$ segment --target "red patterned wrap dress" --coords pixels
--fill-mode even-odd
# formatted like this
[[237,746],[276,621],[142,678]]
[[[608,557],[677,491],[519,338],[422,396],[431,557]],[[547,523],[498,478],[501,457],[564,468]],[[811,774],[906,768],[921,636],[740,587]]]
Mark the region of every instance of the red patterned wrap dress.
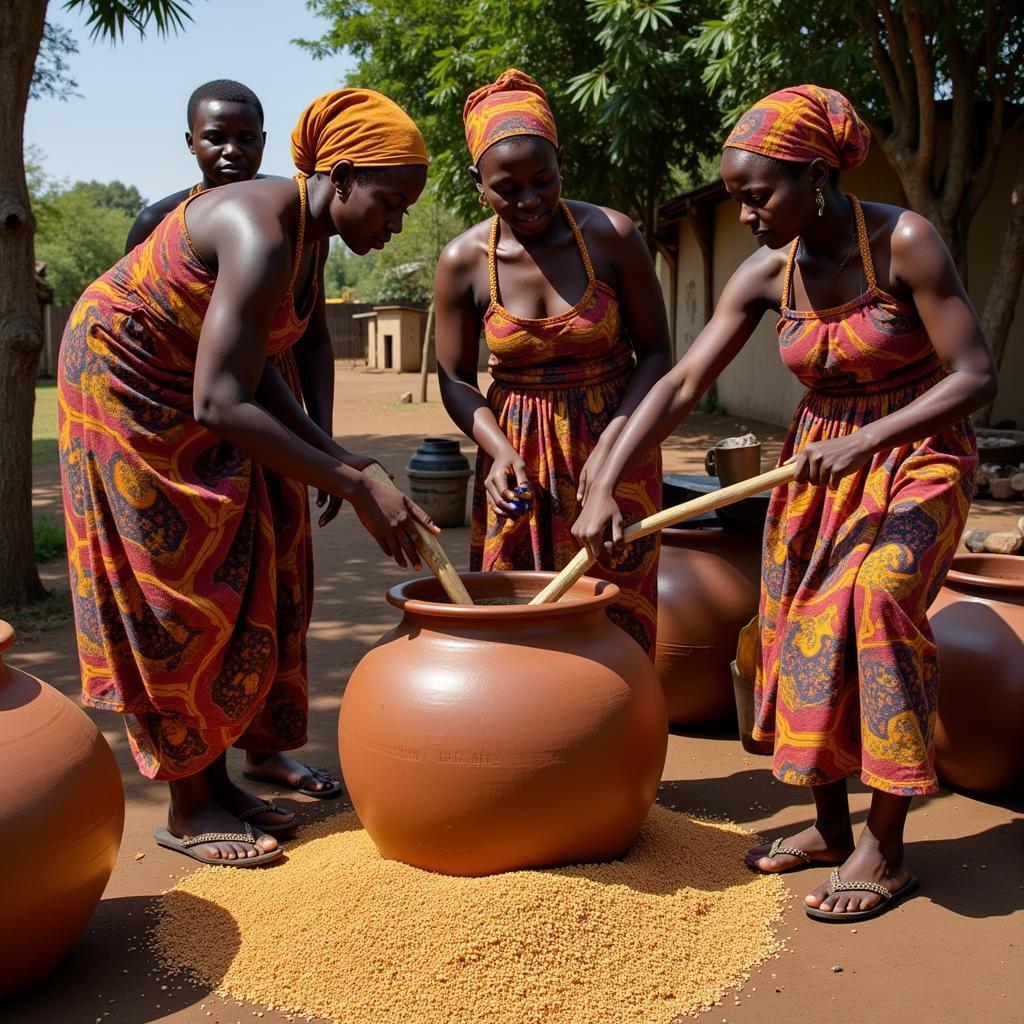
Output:
[[[530,510],[517,518],[501,517],[487,502],[484,482],[493,461],[482,450],[477,456],[471,531],[471,570],[560,570],[580,549],[570,530],[582,509],[576,495],[584,464],[618,408],[636,360],[622,323],[616,290],[596,278],[583,236],[564,200],[561,208],[573,232],[589,283],[577,305],[553,317],[534,319],[515,316],[500,304],[495,251],[501,222],[494,217],[488,247],[490,302],[482,322],[493,381],[486,398],[503,432],[524,461],[535,496]],[[608,611],[609,617],[653,657],[656,638],[658,539],[657,534],[627,546],[610,570],[596,564],[589,574],[618,584],[621,597]],[[627,524],[661,508],[661,456],[655,449],[626,474],[615,493]]]
[[[193,414],[193,387],[199,336],[216,280],[192,246],[184,218],[191,198],[166,217],[151,235],[86,290],[74,309],[61,342],[58,429],[71,582],[85,704],[125,714],[131,751],[143,776],[161,780],[183,779],[205,768],[229,746],[262,751],[291,750],[305,745],[308,708],[306,644],[311,566],[308,496],[304,484],[264,471],[253,459],[198,423]],[[279,356],[302,337],[316,299],[316,275],[306,311],[295,310],[293,290],[303,244],[300,232],[288,294],[272,320],[267,343],[267,357]],[[306,182],[297,179],[304,223]]]
[[[865,785],[897,796],[923,795],[937,790],[932,748],[939,672],[937,653],[926,615],[958,547],[972,497],[978,454],[972,426],[965,420],[934,435],[876,453],[862,469],[844,477],[836,489],[796,482],[776,489],[771,498],[765,532],[760,609],[762,660],[756,680],[754,738],[774,741],[774,773],[782,782],[818,786],[857,774]],[[863,212],[852,196],[866,292],[836,309],[798,311],[790,308],[796,241],[789,254],[777,329],[783,361],[809,389],[797,411],[780,456],[780,464],[812,442],[843,437],[903,407],[944,378],[945,372],[915,308],[899,301],[878,287]]]

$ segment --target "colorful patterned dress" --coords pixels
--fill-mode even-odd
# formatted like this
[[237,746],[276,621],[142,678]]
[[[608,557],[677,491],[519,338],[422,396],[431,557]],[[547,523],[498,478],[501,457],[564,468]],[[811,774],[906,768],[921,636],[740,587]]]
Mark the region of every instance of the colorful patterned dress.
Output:
[[[894,795],[913,796],[936,791],[932,752],[939,665],[925,612],[941,585],[960,540],[972,496],[977,454],[972,425],[966,420],[937,434],[878,453],[859,471],[843,478],[838,489],[794,483],[773,492],[766,523],[760,613],[763,653],[757,679],[755,739],[775,740],[774,773],[784,783],[822,785],[857,773],[865,785]],[[790,308],[796,241],[787,262],[778,330],[783,361],[809,389],[794,417],[780,463],[815,441],[843,437],[906,405],[946,376],[917,312],[878,288],[860,203],[852,197],[866,290],[859,298],[834,309],[797,311]]]
[[[492,462],[481,450],[477,456],[471,535],[471,569],[515,569],[559,570],[580,550],[570,531],[582,508],[576,497],[581,472],[598,439],[617,410],[636,361],[621,321],[618,297],[612,287],[596,279],[586,245],[565,201],[561,207],[576,239],[589,281],[583,296],[569,311],[538,320],[514,316],[500,304],[495,253],[500,221],[494,217],[488,247],[490,301],[483,323],[493,381],[486,398],[503,432],[525,462],[527,477],[535,489],[531,511],[513,520],[498,515],[488,503],[483,484]],[[609,617],[653,656],[656,635],[658,535],[627,546],[611,572],[596,565],[590,573],[620,586],[621,599],[608,610]],[[655,449],[624,477],[615,494],[627,523],[659,510],[661,502],[661,453]]]
[[[70,570],[85,704],[126,714],[131,749],[143,776],[166,781],[201,771],[230,745],[261,751],[291,750],[306,743],[308,586],[311,546],[306,485],[265,472],[249,457],[198,423],[193,414],[193,385],[199,335],[216,279],[191,246],[184,215],[190,199],[169,214],[147,239],[86,290],[73,311],[62,340],[59,377],[59,435]],[[292,292],[303,244],[299,231],[292,282],[270,328],[266,351],[273,357],[301,338],[316,300],[316,276],[308,310],[296,311]],[[304,224],[306,179],[297,179]]]

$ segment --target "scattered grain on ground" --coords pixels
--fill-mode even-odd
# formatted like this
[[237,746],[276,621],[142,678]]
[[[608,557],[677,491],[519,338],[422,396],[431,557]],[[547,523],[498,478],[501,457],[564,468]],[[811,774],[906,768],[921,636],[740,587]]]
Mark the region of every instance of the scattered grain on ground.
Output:
[[522,871],[475,879],[442,876],[382,859],[353,814],[344,814],[311,829],[289,844],[286,861],[258,870],[204,868],[165,894],[153,935],[154,950],[165,967],[233,997],[266,1004],[286,1012],[374,1024],[586,1024],[597,1020],[628,1024],[665,1024],[715,1004],[727,989],[742,984],[751,969],[781,948],[774,929],[785,890],[779,877],[749,873],[741,860],[751,838],[735,825],[698,821],[656,806],[629,855],[617,862],[540,871]]

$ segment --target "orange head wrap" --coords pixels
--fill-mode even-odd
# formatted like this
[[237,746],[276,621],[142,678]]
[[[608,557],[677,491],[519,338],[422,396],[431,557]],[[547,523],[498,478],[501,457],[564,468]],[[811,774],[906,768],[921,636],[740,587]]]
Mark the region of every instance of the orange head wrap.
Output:
[[472,160],[475,165],[485,150],[498,141],[512,136],[533,135],[545,138],[557,147],[557,131],[553,115],[543,88],[529,75],[516,69],[508,69],[491,84],[473,91],[465,102],[463,116],[466,139]]
[[347,159],[357,166],[371,167],[411,165],[425,165],[429,163],[424,141],[418,127],[401,108],[386,96],[373,90],[352,88],[330,92],[313,101],[301,115],[291,137],[292,158],[297,168],[307,175],[320,171],[329,172],[340,160]]
[[726,141],[725,146],[741,149],[782,160],[805,163],[820,157],[832,168],[854,168],[866,159],[870,143],[870,132],[848,99],[839,91],[806,84],[781,90],[762,99],[742,115]]

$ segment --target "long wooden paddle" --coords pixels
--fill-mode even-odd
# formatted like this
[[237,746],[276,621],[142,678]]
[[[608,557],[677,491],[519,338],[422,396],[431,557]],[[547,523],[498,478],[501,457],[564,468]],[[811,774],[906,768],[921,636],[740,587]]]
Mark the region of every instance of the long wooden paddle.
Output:
[[[435,574],[448,596],[454,604],[473,605],[474,601],[466,589],[457,571],[435,535],[416,522],[418,538],[417,547],[424,561]],[[368,477],[396,489],[394,484],[384,469],[378,464],[372,464],[363,471]]]
[[[623,532],[624,542],[629,543],[693,517],[726,506],[770,488],[788,483],[794,478],[795,466],[789,464],[658,512],[628,526]],[[529,603],[538,604],[557,602],[587,571],[595,562],[584,547]]]

